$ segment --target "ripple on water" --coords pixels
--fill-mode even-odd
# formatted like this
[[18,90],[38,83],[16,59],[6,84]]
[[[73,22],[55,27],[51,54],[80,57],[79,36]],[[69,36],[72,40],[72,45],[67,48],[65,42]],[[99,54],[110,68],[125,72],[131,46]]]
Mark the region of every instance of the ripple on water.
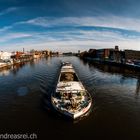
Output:
[[19,96],[24,96],[28,94],[29,92],[29,91],[28,87],[24,86],[26,87],[19,87],[17,90],[18,97]]
[[[119,139],[121,138],[126,139],[135,139],[137,138],[132,136],[138,136],[140,139],[140,132],[139,134],[140,126],[140,85],[140,74],[132,79],[132,73],[129,77],[129,73],[125,72],[121,72],[114,68],[107,67],[103,65],[94,64],[94,65],[90,62],[86,63],[82,61],[76,57],[53,57],[45,59],[38,60],[32,65],[25,65],[24,67],[18,68],[16,72],[12,70],[9,75],[5,76],[0,76],[0,118],[1,122],[0,128],[9,128],[9,125],[12,124],[11,130],[13,131],[13,126],[18,129],[22,130],[27,131],[25,126],[29,128],[34,131],[40,129],[42,134],[46,135],[46,129],[48,136],[52,136],[53,133],[58,134],[59,137],[63,136],[66,137],[70,136],[71,140],[76,133],[79,139],[85,136],[94,137],[95,139],[106,138],[114,139],[114,138]],[[65,61],[69,61],[75,66],[75,70],[81,81],[93,98],[93,106],[91,114],[88,118],[78,124],[71,125],[71,123],[65,122],[54,114],[52,116],[50,112],[44,113],[42,109],[52,110],[52,108],[50,100],[50,96],[56,85],[58,79],[60,66],[60,60]],[[19,96],[20,100],[15,98],[15,96]],[[16,110],[15,112],[11,112],[11,110]],[[125,136],[125,138],[122,137],[123,133]],[[33,93],[28,96],[30,92]],[[100,138],[98,135],[102,134]],[[68,128],[71,133],[69,134]],[[28,122],[24,125],[24,122]],[[121,136],[117,138],[117,135]],[[40,99],[40,94],[42,95]]]

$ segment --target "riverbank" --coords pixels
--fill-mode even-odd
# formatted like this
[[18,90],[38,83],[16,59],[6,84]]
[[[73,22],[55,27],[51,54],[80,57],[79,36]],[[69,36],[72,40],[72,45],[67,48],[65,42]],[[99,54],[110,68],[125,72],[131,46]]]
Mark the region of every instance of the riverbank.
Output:
[[0,69],[2,69],[7,68],[12,66],[14,64],[8,63],[4,63],[6,64],[3,63],[1,64],[0,65]]
[[124,63],[118,63],[114,61],[104,60],[97,59],[88,57],[83,57],[85,58],[81,58],[89,61],[92,61],[94,63],[106,64],[110,66],[114,66],[124,68],[133,70],[138,71],[140,71],[140,66],[139,65],[135,65]]
[[30,57],[29,59],[25,59],[19,60],[21,59],[15,60],[12,62],[4,62],[0,63],[0,70],[9,68],[14,65],[19,64],[26,62],[28,62],[34,60],[33,58],[31,59]]

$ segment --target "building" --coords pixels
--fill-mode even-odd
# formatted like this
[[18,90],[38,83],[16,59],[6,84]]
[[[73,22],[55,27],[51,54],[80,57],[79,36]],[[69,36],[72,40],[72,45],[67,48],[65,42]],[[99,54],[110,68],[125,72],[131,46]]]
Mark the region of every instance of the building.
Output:
[[88,52],[86,51],[82,52],[81,52],[79,56],[82,58],[87,57],[88,57]]
[[50,56],[50,51],[46,50],[43,50],[42,53],[42,55],[46,56]]
[[133,60],[131,61],[136,60],[140,60],[140,51],[130,50],[125,50],[125,56],[126,60]]
[[94,49],[89,49],[88,53],[88,57],[94,58],[98,57],[97,56],[96,52],[97,53],[96,51],[98,50]]
[[105,60],[105,59],[109,59],[110,54],[110,50],[111,50],[113,49],[106,48],[104,49],[100,49],[96,50],[96,56],[97,58]]
[[6,52],[1,51],[0,54],[0,59],[6,61],[6,60],[10,60],[12,55],[12,53]]
[[63,54],[63,55],[68,56],[72,56],[74,54],[71,52],[66,52],[64,53]]
[[119,46],[115,46],[115,51],[119,51]]
[[110,49],[109,59],[112,61],[119,63],[125,63],[125,52],[124,51],[120,51],[119,48],[119,46],[115,46],[115,49]]
[[90,51],[86,52],[87,51],[80,53],[80,57],[88,57],[97,59],[101,60],[105,61],[103,60],[111,61],[119,63],[125,63],[125,53],[124,51],[120,51],[119,48],[119,46],[115,46],[115,48],[111,48],[97,49],[90,49],[88,50]]

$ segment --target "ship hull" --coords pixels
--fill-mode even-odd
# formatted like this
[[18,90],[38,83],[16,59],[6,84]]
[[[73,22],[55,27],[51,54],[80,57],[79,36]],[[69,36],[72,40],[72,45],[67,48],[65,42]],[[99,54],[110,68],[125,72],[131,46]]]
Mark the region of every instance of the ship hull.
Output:
[[88,113],[92,105],[92,100],[91,96],[86,90],[79,79],[73,68],[72,64],[69,64],[69,63],[64,66],[62,65],[56,88],[56,89],[51,95],[51,103],[53,107],[57,112],[62,114],[63,115],[72,119],[76,119],[83,116]]
[[56,112],[59,113],[65,117],[72,119],[72,120],[77,119],[86,115],[90,110],[92,105],[92,101],[90,102],[86,108],[84,108],[80,111],[74,114],[71,113],[66,111],[63,111],[56,107],[56,106],[53,102],[53,98],[52,100],[53,96],[51,99],[51,101],[52,105]]

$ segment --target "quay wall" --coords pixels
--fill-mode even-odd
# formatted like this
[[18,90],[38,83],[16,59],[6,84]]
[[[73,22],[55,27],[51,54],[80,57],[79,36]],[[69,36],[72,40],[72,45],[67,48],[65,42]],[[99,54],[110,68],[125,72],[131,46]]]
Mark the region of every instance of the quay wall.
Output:
[[9,68],[14,65],[17,64],[23,63],[24,62],[28,62],[33,60],[33,57],[32,59],[30,58],[26,59],[28,58],[24,59],[19,60],[21,59],[15,60],[13,60],[13,63],[8,63],[10,62],[3,64],[0,65],[0,70]]
[[96,59],[88,57],[83,57],[85,58],[81,58],[89,61],[90,61],[94,63],[96,63],[100,64],[98,63],[102,64],[106,64],[110,66],[122,67],[123,68],[132,69],[138,71],[140,71],[140,66],[136,65],[132,65],[124,63],[119,63],[107,60],[104,60]]

